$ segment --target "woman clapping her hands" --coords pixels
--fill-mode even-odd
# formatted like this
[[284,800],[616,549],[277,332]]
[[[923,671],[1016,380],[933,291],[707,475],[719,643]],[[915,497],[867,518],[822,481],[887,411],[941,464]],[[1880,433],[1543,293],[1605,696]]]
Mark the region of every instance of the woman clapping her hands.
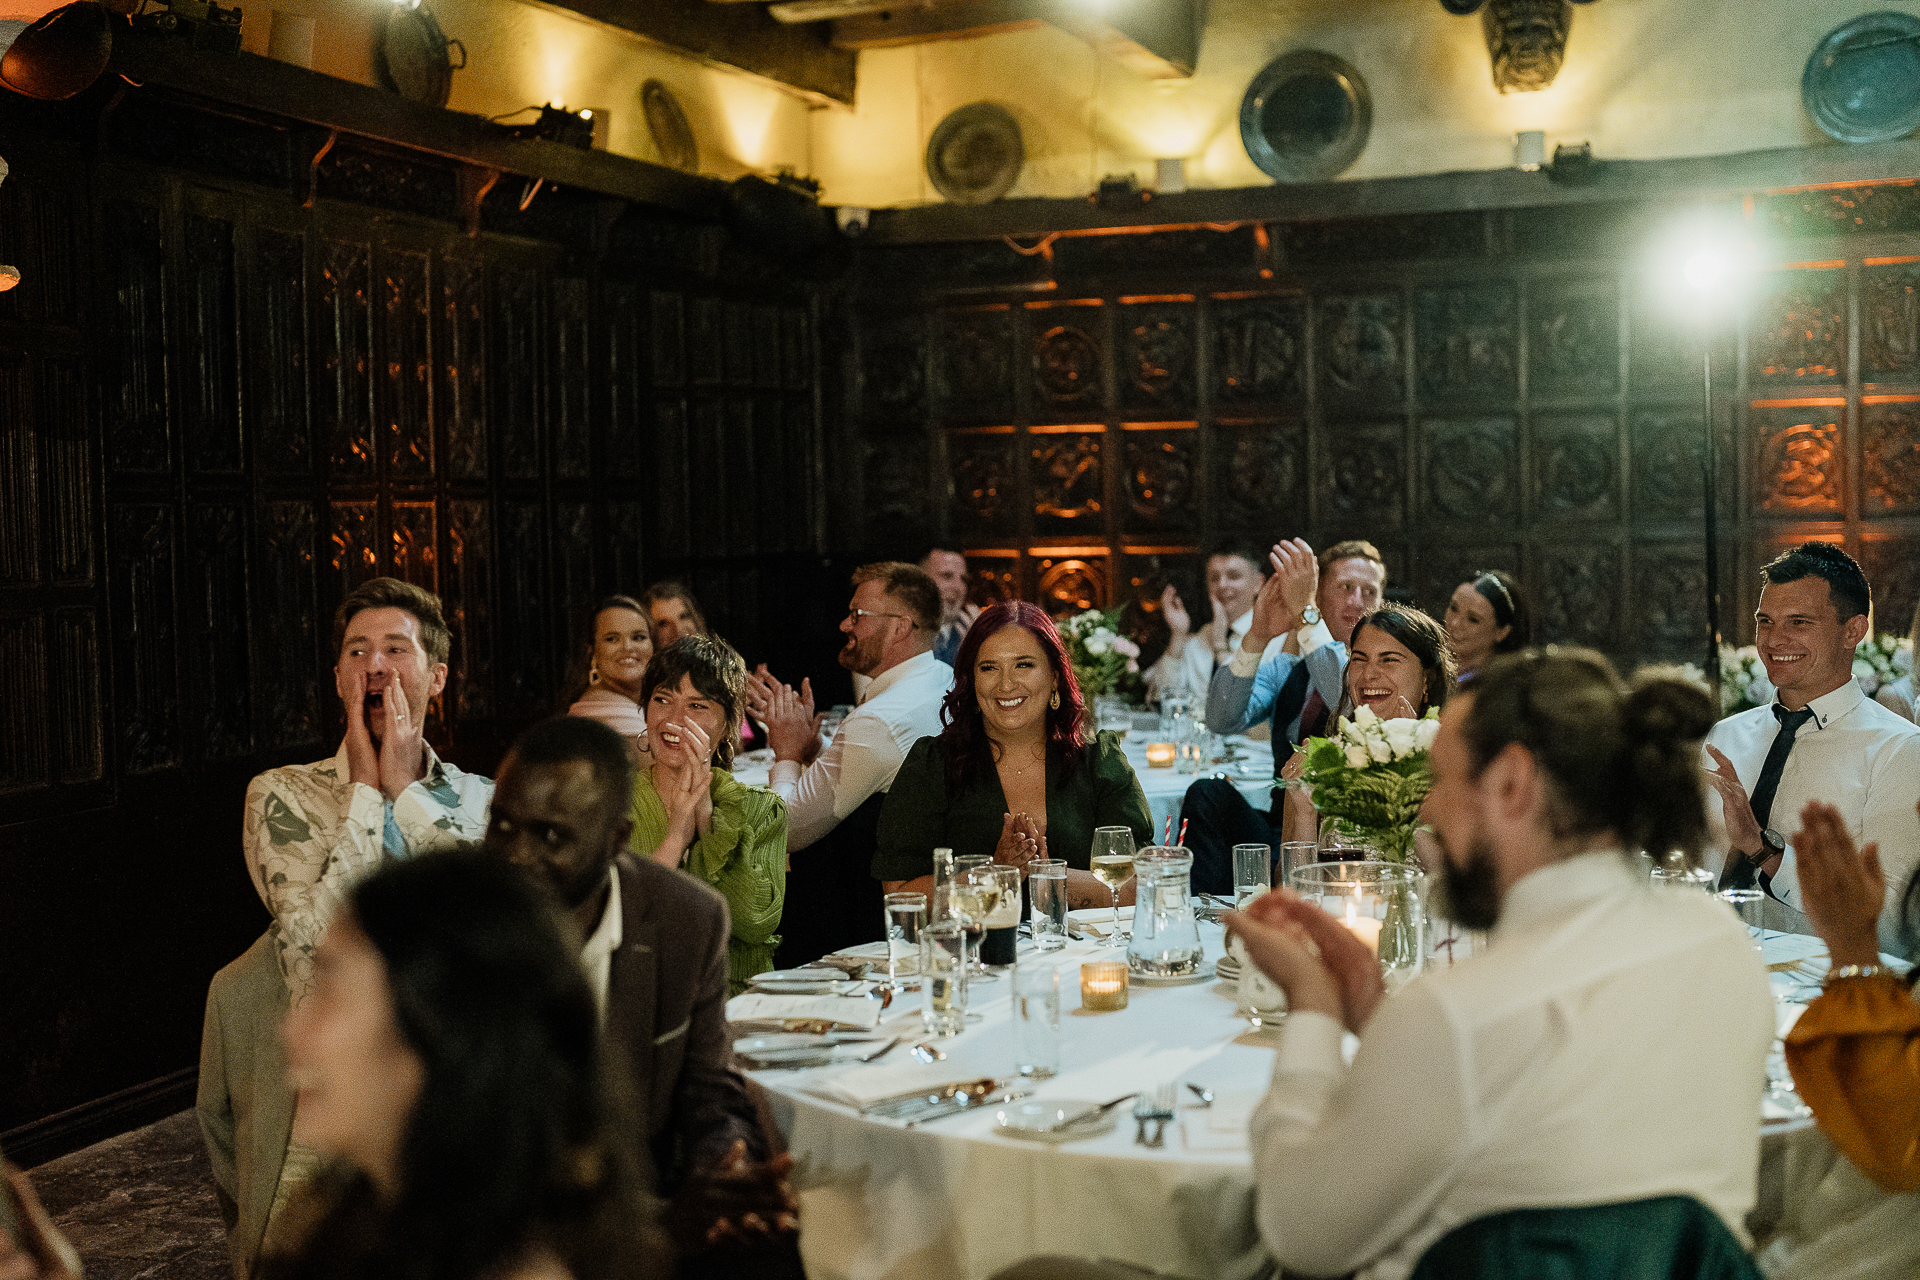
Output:
[[712,636],[690,635],[667,645],[650,660],[640,686],[653,764],[638,775],[634,792],[632,848],[636,854],[688,872],[718,889],[728,901],[732,932],[729,944],[729,994],[744,992],[752,976],[772,969],[785,893],[787,821],[784,802],[771,791],[744,785],[731,777],[747,675],[743,659],[729,644]]

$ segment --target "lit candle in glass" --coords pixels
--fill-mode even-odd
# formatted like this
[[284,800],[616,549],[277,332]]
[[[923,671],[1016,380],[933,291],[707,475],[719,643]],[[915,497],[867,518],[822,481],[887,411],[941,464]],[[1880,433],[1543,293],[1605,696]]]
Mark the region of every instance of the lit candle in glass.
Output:
[[1081,965],[1081,1003],[1084,1010],[1095,1012],[1115,1011],[1126,1008],[1128,1003],[1128,967],[1124,961],[1094,961]]
[[1146,756],[1150,767],[1157,768],[1171,767],[1175,763],[1177,752],[1174,744],[1164,742],[1148,743],[1146,749]]
[[1354,897],[1349,896],[1346,900],[1344,926],[1369,947],[1370,951],[1377,955],[1379,950],[1379,941],[1383,922],[1370,916],[1362,916],[1357,913],[1357,903]]

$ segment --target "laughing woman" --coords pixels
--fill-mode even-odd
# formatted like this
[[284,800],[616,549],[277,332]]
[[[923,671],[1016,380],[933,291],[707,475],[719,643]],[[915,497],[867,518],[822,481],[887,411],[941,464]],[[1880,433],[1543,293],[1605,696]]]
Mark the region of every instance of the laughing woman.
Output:
[[747,673],[742,657],[722,639],[692,634],[663,647],[649,662],[640,685],[652,766],[639,774],[634,791],[632,849],[636,854],[685,871],[715,887],[727,900],[730,916],[729,995],[744,991],[753,976],[772,969],[785,895],[787,818],[784,802],[773,792],[739,783],[728,773],[735,755]]
[[995,605],[974,622],[955,657],[955,685],[942,704],[943,733],[917,740],[894,778],[881,814],[873,872],[887,891],[932,891],[931,849],[945,845],[959,855],[990,854],[997,862],[1020,867],[1024,879],[1029,861],[1050,856],[1069,863],[1067,890],[1071,907],[1108,905],[1108,890],[1089,872],[1091,838],[1097,826],[1128,826],[1141,846],[1151,841],[1151,810],[1114,733],[1087,734],[1085,706],[1052,619],[1031,603]]
[[639,602],[625,595],[612,595],[603,600],[593,615],[591,630],[579,648],[566,698],[567,714],[599,720],[609,725],[626,740],[637,767],[646,767],[645,722],[640,703],[642,677],[655,649],[651,625]]

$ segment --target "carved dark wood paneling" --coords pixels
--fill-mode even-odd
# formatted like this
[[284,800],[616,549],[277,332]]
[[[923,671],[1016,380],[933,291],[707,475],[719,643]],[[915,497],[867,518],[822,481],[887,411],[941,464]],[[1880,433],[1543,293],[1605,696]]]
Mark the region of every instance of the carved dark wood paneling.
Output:
[[84,367],[78,359],[52,358],[40,362],[37,383],[37,417],[44,459],[48,505],[47,544],[49,552],[48,569],[54,583],[83,584],[95,580],[97,539],[95,486],[96,452],[93,445]]
[[105,727],[101,696],[101,659],[96,612],[89,607],[56,610],[51,619],[51,672],[49,728],[53,782],[68,784],[96,781],[105,775]]
[[650,294],[650,344],[652,379],[656,386],[679,386],[686,381],[684,334],[685,326],[683,300],[680,294],[656,291]]
[[691,525],[689,417],[685,401],[676,398],[657,400],[654,407],[652,440],[653,462],[650,483],[653,505],[650,528],[657,552],[666,557],[683,557],[691,553]]
[[[929,466],[927,441],[923,435],[873,437],[860,442],[862,468],[866,495],[866,540],[870,546],[909,546],[933,534],[929,499]],[[1007,484],[1005,500],[996,497],[995,501],[1010,502],[1012,486]],[[955,527],[968,527],[968,520],[956,516]],[[993,437],[1004,446],[1012,437]]]
[[170,349],[166,312],[167,277],[158,210],[146,205],[110,201],[102,212],[104,267],[111,306],[110,371],[106,388],[109,454],[114,470],[130,473],[159,473],[169,470],[172,455],[165,354]]
[[1757,292],[1749,334],[1751,378],[1757,384],[1800,385],[1834,382],[1846,377],[1845,273],[1839,269],[1805,268],[1780,271]]
[[535,715],[549,706],[555,695],[548,632],[554,623],[543,565],[545,558],[545,509],[537,502],[503,502],[500,508],[500,537],[497,543],[501,600],[513,603],[499,615],[499,689],[503,712],[524,716]]
[[926,356],[922,325],[917,317],[903,316],[875,326],[862,344],[860,374],[865,414],[869,422],[912,422],[924,416],[926,392]]
[[1120,438],[1125,450],[1125,484],[1128,503],[1124,521],[1127,528],[1141,531],[1189,529],[1199,524],[1202,481],[1199,453],[1199,432],[1191,430],[1125,431]]
[[782,308],[779,313],[781,361],[784,387],[789,390],[804,390],[813,384],[813,351],[811,318],[807,312],[794,308]]
[[0,793],[45,785],[51,772],[47,738],[47,672],[44,623],[40,615],[0,617],[0,696],[9,710],[0,719]]
[[1029,314],[1029,363],[1035,416],[1055,418],[1099,414],[1104,404],[1104,364],[1101,342],[1103,316],[1092,308],[1055,308]]
[[148,774],[181,763],[175,596],[176,536],[174,507],[155,504],[123,504],[114,506],[109,527],[115,589],[114,614],[120,675],[115,687],[120,713],[123,770],[132,775]]
[[1293,401],[1305,395],[1306,305],[1302,297],[1218,300],[1212,307],[1212,393],[1215,406],[1259,404]]
[[952,477],[955,524],[963,534],[978,537],[1016,537],[1018,514],[1018,485],[1014,450],[1016,438],[1010,434],[984,434],[961,431],[948,434],[947,447],[949,473]]
[[644,475],[648,392],[643,354],[643,319],[638,307],[640,291],[628,285],[609,284],[602,287],[602,310],[605,339],[606,439],[605,467],[607,476],[620,480],[634,480]]
[[1866,266],[1862,269],[1860,305],[1861,377],[1869,383],[1910,383],[1920,377],[1920,263]]
[[725,378],[725,330],[723,304],[716,297],[694,296],[688,300],[687,356],[691,381],[699,386],[718,386]]
[[1397,425],[1328,423],[1324,439],[1327,473],[1323,498],[1323,517],[1342,530],[1397,528],[1405,521],[1406,466],[1403,430]]
[[1871,586],[1877,630],[1905,633],[1910,626],[1916,604],[1920,604],[1920,539],[1894,537],[1873,537],[1861,543],[1858,558]]
[[1619,384],[1619,301],[1614,281],[1603,279],[1557,279],[1540,281],[1529,289],[1527,312],[1529,392],[1534,398],[1609,395]]
[[1620,443],[1612,416],[1548,417],[1536,420],[1531,453],[1533,511],[1542,521],[1616,519],[1620,512],[1619,483]]
[[396,501],[391,506],[389,516],[391,553],[390,562],[391,575],[437,593],[439,588],[437,522],[436,506],[432,501]]
[[332,643],[329,635],[325,640],[317,595],[314,506],[309,500],[261,502],[257,518],[259,551],[250,577],[256,642],[253,658],[256,703],[260,713],[259,738],[264,747],[277,750],[317,741],[323,736],[318,699],[321,651]]
[[1643,661],[1701,662],[1706,649],[1705,564],[1697,542],[1679,546],[1640,545],[1632,548],[1633,566],[1628,594],[1630,626],[1628,640],[1633,652]]
[[1486,570],[1501,569],[1521,577],[1521,560],[1518,548],[1510,544],[1457,543],[1449,541],[1429,543],[1419,549],[1416,585],[1416,603],[1437,620],[1443,621],[1448,603],[1459,584]]
[[1345,267],[1364,262],[1400,261],[1423,257],[1481,257],[1487,253],[1486,216],[1476,212],[1366,218],[1326,219],[1276,224],[1271,229],[1276,257],[1288,264]]
[[1782,237],[1869,234],[1920,231],[1920,188],[1907,183],[1853,187],[1829,188],[1755,196],[1756,208],[1764,228]]
[[23,173],[17,157],[13,178],[0,192],[0,242],[8,245],[8,260],[23,271],[21,284],[0,298],[0,317],[30,324],[75,325],[79,319],[77,276],[81,263],[77,247],[88,216],[76,193],[46,170]]
[[376,389],[388,477],[402,481],[430,478],[434,472],[432,417],[433,366],[430,331],[431,302],[428,257],[423,253],[387,251],[379,256],[380,352]]
[[1087,556],[1056,559],[1042,557],[1035,566],[1038,573],[1038,601],[1041,607],[1056,618],[1109,606],[1113,601],[1112,578],[1109,556]]
[[252,233],[244,306],[244,342],[247,400],[244,409],[256,466],[262,475],[306,476],[312,472],[312,450],[309,418],[306,238],[302,233],[255,227]]
[[1910,512],[1920,508],[1920,402],[1869,404],[1862,409],[1863,421],[1862,448],[1862,507],[1878,513]]
[[1513,524],[1520,518],[1519,454],[1516,424],[1509,418],[1489,418],[1464,421],[1428,421],[1424,426],[1425,450],[1425,506],[1428,517],[1437,521],[1476,524]]
[[187,510],[187,569],[191,579],[182,601],[187,631],[193,639],[184,649],[198,707],[193,738],[195,750],[206,760],[230,760],[248,755],[253,746],[249,683],[250,669],[247,629],[241,621],[251,616],[247,591],[246,522],[240,506],[224,504],[193,504]]
[[590,390],[595,383],[590,358],[588,283],[581,279],[554,280],[552,309],[555,410],[554,424],[555,474],[564,479],[582,479],[594,474],[590,420]]
[[205,473],[234,473],[242,468],[239,407],[239,361],[233,225],[230,221],[189,212],[184,219],[184,344],[172,353],[181,376],[182,427],[189,462],[194,470]]
[[1748,412],[1748,430],[1755,448],[1755,506],[1765,512],[1779,514],[1838,513],[1842,505],[1843,456],[1840,449],[1839,406],[1753,407]]
[[[711,470],[696,471],[698,475],[722,475],[726,468],[740,468],[739,475],[761,476],[766,461],[758,447],[752,403],[746,396],[728,396],[724,403],[718,460]],[[757,545],[757,517],[766,495],[756,495],[750,482],[744,488],[744,501],[702,504],[714,508],[725,521],[727,530],[724,546],[734,555],[750,554]]]
[[494,643],[491,570],[494,545],[489,505],[485,500],[455,499],[448,504],[448,572],[444,581],[443,602],[452,639],[452,696],[458,720],[481,720],[494,714]]
[[330,566],[332,573],[331,601],[336,603],[360,584],[383,573],[377,537],[377,507],[371,502],[333,502],[330,513]]
[[1633,515],[1639,522],[1701,519],[1704,508],[1703,459],[1706,447],[1699,410],[1642,409],[1634,412],[1630,421],[1631,497]]
[[729,555],[728,537],[731,521],[723,503],[707,500],[704,494],[708,477],[724,474],[729,462],[727,455],[727,419],[722,402],[716,399],[701,399],[694,402],[687,436],[690,491],[693,495],[690,505],[690,529],[692,545],[699,553],[715,556]]
[[1580,644],[1611,652],[1619,650],[1620,548],[1602,541],[1575,546],[1559,545],[1542,548],[1536,555],[1535,638],[1536,643]]
[[1307,524],[1304,482],[1307,474],[1307,432],[1302,425],[1262,423],[1217,430],[1214,440],[1216,510],[1219,522],[1225,527],[1258,531],[1261,537],[1280,536],[1283,530],[1304,530]]
[[499,298],[495,314],[499,343],[495,382],[501,418],[497,425],[503,474],[508,480],[535,480],[540,476],[545,428],[546,382],[541,355],[547,339],[544,300],[539,276],[525,269],[506,269],[495,274],[495,291]]
[[1343,401],[1365,400],[1396,403],[1404,399],[1405,385],[1400,297],[1396,292],[1329,296],[1319,300],[1317,311],[1319,361],[1324,395]]
[[761,304],[751,308],[751,316],[754,371],[753,384],[757,390],[778,390],[782,384],[782,357],[780,313],[771,305]]
[[1102,465],[1105,442],[1103,435],[1087,433],[1033,435],[1029,441],[1035,531],[1061,533],[1079,530],[1098,531],[1102,526],[1104,479]]
[[646,527],[647,507],[643,501],[621,501],[607,504],[609,535],[607,540],[610,591],[638,596],[645,576]]
[[367,243],[327,239],[320,242],[317,308],[314,413],[319,437],[325,444],[331,474],[340,481],[371,480],[375,474],[376,454],[372,398],[373,379],[371,253]]
[[42,573],[39,554],[41,517],[38,437],[24,392],[25,369],[16,363],[0,363],[0,585],[33,585],[39,582]]
[[1427,398],[1510,399],[1515,394],[1518,362],[1517,307],[1513,287],[1506,284],[1475,284],[1417,291],[1415,303],[1416,354],[1420,393]]
[[935,345],[935,412],[941,419],[956,422],[1009,422],[1014,415],[1014,315],[1006,309],[948,311],[938,315]]
[[552,524],[552,583],[554,614],[549,645],[553,647],[557,658],[556,671],[564,670],[566,651],[578,619],[584,619],[596,601],[594,564],[596,545],[592,506],[585,502],[559,502],[554,505]]
[[724,380],[731,388],[744,389],[754,385],[756,371],[751,307],[743,302],[729,301],[722,307],[722,321],[724,337]]
[[1067,236],[1055,240],[1052,246],[1053,272],[1058,277],[1125,271],[1133,273],[1187,277],[1197,274],[1244,273],[1254,266],[1258,252],[1259,231],[1251,225],[1222,230],[1189,228],[1117,235]]
[[[1633,293],[1629,351],[1629,384],[1634,390],[1684,393],[1690,389],[1697,395],[1702,384],[1702,340],[1705,330],[1700,317],[1686,312],[1671,296],[1652,285],[1644,285]],[[1717,380],[1730,377],[1734,369],[1731,360],[1723,364],[1721,344],[1715,346]]]
[[445,433],[446,474],[454,480],[482,480],[488,473],[488,442],[487,317],[484,264],[473,260],[444,257],[438,262],[442,328],[438,339],[437,362],[441,371],[436,412]]
[[1159,417],[1192,418],[1196,410],[1199,347],[1196,310],[1192,304],[1137,304],[1120,308],[1117,315],[1120,352],[1118,359],[1120,397],[1123,408],[1129,412]]

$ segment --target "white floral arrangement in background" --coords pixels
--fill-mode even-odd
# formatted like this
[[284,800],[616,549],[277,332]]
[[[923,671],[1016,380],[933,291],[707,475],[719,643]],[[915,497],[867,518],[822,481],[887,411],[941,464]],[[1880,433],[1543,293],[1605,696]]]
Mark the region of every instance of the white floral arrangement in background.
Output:
[[1090,610],[1061,619],[1057,624],[1084,698],[1115,693],[1138,695],[1141,685],[1138,663],[1140,652],[1138,645],[1119,630],[1119,610]]
[[[1749,645],[1741,647],[1723,646],[1721,652],[1721,708],[1723,716],[1770,704],[1776,694],[1756,647]],[[1885,686],[1910,673],[1913,666],[1912,644],[1908,639],[1892,633],[1883,632],[1866,638],[1855,651],[1852,673],[1866,694],[1872,696]]]
[[1893,633],[1882,632],[1863,641],[1855,652],[1852,673],[1870,697],[1881,688],[1910,673],[1913,665],[1913,655],[1910,641]]
[[1341,717],[1332,736],[1307,740],[1302,780],[1312,789],[1312,801],[1323,817],[1334,818],[1341,831],[1365,840],[1390,861],[1405,862],[1419,826],[1419,809],[1432,785],[1429,753],[1439,729],[1438,708],[1429,710],[1425,718],[1382,719],[1364,705],[1350,718]]

